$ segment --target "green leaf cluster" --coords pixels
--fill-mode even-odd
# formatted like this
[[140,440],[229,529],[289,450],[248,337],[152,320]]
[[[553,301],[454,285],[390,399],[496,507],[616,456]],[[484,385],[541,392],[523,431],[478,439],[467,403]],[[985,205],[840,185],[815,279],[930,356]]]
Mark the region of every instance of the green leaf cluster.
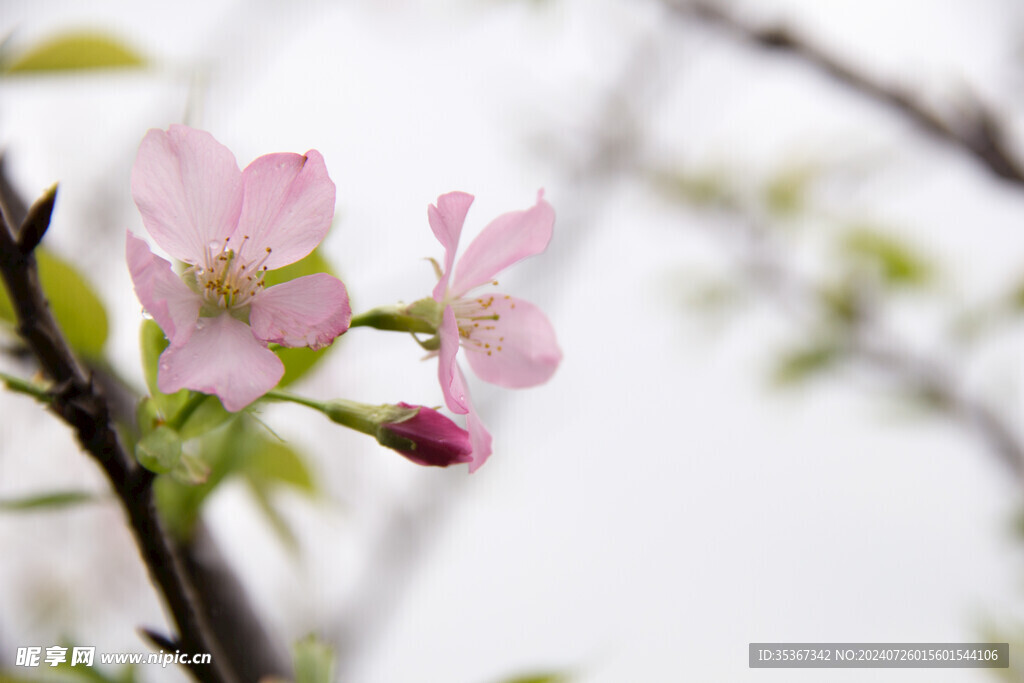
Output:
[[841,244],[843,254],[852,260],[867,263],[876,270],[885,284],[895,287],[910,288],[928,285],[933,281],[936,269],[928,259],[911,246],[893,236],[890,232],[871,226],[860,225],[851,227]]

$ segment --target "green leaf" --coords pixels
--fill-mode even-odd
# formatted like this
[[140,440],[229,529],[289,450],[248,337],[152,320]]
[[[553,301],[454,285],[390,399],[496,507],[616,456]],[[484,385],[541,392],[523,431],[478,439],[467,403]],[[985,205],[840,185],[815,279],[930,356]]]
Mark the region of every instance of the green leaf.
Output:
[[[68,263],[54,255],[44,248],[36,248],[35,253],[41,282],[52,311],[68,342],[75,351],[87,359],[101,359],[108,333],[108,318],[102,302],[82,274]],[[16,325],[15,314],[5,290],[0,287],[0,319]]]
[[776,364],[772,376],[773,383],[778,386],[792,386],[805,381],[833,367],[842,357],[841,348],[834,343],[824,341],[784,353]]
[[135,446],[135,452],[136,458],[141,465],[150,471],[160,474],[167,473],[173,470],[182,458],[182,444],[180,435],[173,429],[165,425],[160,425],[142,437]]
[[314,636],[310,635],[294,645],[293,652],[295,675],[295,683],[331,683],[333,679],[333,672],[335,664],[335,655],[332,649]]
[[110,35],[93,31],[72,31],[55,36],[33,47],[4,68],[7,73],[28,73],[135,67],[145,66],[145,59],[135,51]]
[[216,429],[236,415],[226,410],[218,399],[213,396],[209,396],[202,401],[188,417],[180,428],[180,432],[183,440],[188,440],[205,434]]
[[842,244],[842,248],[846,255],[855,259],[868,262],[876,267],[884,282],[895,286],[916,287],[928,284],[933,280],[935,268],[925,257],[915,252],[913,248],[884,231],[868,226],[855,226],[846,236]]
[[332,267],[322,254],[318,247],[304,258],[296,262],[275,270],[267,272],[264,277],[264,281],[268,287],[295,279],[299,277],[321,273],[333,274]]
[[293,553],[299,549],[298,538],[273,501],[270,492],[265,488],[251,485],[250,490],[260,510],[265,516],[271,527],[285,547]]
[[239,472],[247,481],[255,499],[271,526],[285,545],[293,550],[298,548],[296,536],[274,503],[272,491],[283,484],[310,495],[316,492],[315,482],[301,455],[287,444],[271,438],[253,428],[246,435],[245,443],[250,444],[245,457],[238,461]]
[[101,358],[108,333],[108,318],[103,304],[91,286],[79,271],[47,250],[36,249],[36,253],[41,281],[55,317],[72,348],[86,358]]
[[[285,373],[278,385],[282,387],[288,386],[307,374],[335,345],[314,351],[308,348],[292,348],[282,347],[275,349],[285,366]],[[264,281],[268,287],[301,277],[318,273],[334,274],[331,266],[318,248],[300,261],[267,273],[264,277]]]
[[771,212],[779,216],[791,216],[799,212],[804,206],[808,186],[814,175],[812,169],[806,166],[796,166],[784,169],[771,178],[764,189],[764,201]]
[[706,208],[715,207],[732,207],[738,203],[734,191],[728,184],[723,173],[711,171],[693,173],[665,170],[653,172],[650,177],[655,189],[667,199]]
[[541,673],[535,674],[520,676],[505,680],[501,683],[566,683],[570,680],[568,676],[562,673]]
[[315,493],[315,485],[311,474],[299,453],[288,445],[279,441],[273,440],[252,429],[246,436],[247,455],[240,463],[243,474],[260,487],[271,485],[285,484],[308,493]]
[[58,491],[32,495],[24,497],[4,499],[0,500],[0,511],[7,512],[19,512],[43,510],[53,510],[98,501],[100,497],[90,492],[70,490],[72,491]]
[[317,350],[303,347],[294,348],[281,347],[274,350],[285,365],[285,372],[279,383],[279,387],[285,387],[290,385],[303,377],[317,364],[322,360],[327,352],[334,348],[334,345]]

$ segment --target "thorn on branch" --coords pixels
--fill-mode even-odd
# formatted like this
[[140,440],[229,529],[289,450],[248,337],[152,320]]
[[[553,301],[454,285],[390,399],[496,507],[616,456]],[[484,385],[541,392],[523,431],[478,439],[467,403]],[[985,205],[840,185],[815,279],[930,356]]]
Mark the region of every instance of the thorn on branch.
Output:
[[183,646],[180,642],[170,637],[164,635],[154,630],[144,627],[139,627],[139,632],[142,637],[153,645],[163,650],[170,651],[180,650]]

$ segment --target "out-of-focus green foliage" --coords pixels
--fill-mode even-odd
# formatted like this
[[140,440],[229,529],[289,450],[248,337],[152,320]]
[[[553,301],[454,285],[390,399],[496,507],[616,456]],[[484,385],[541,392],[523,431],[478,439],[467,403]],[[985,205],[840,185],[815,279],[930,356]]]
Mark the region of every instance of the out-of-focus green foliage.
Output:
[[316,493],[316,486],[303,458],[295,449],[267,435],[264,428],[253,418],[240,414],[233,417],[222,427],[189,442],[181,462],[196,471],[198,481],[181,481],[182,477],[160,477],[155,484],[159,509],[173,531],[180,537],[187,538],[197,518],[202,505],[213,490],[228,477],[240,477],[248,484],[256,499],[284,541],[290,543],[293,537],[272,503],[272,492],[282,486],[309,494]]
[[[285,365],[285,373],[280,383],[281,387],[288,386],[307,374],[336,345],[340,343],[340,338],[331,346],[315,351],[305,347],[295,348],[280,347],[274,350]],[[320,273],[333,274],[333,270],[318,248],[299,261],[266,274],[264,280],[268,287],[300,277]]]
[[562,673],[554,673],[549,672],[545,673],[537,673],[517,676],[503,681],[500,683],[568,683],[570,679],[568,676]]
[[815,176],[815,172],[811,167],[804,165],[787,167],[770,178],[763,191],[764,203],[773,214],[780,217],[791,217],[801,212],[805,207],[808,186]]
[[735,193],[724,174],[712,171],[693,173],[681,171],[659,170],[650,172],[650,179],[654,188],[668,200],[684,203],[703,208],[720,207],[732,207],[738,205]]
[[841,347],[833,341],[822,340],[808,345],[785,352],[777,361],[772,374],[773,383],[777,386],[784,387],[792,386],[805,381],[832,368],[843,356]]
[[296,643],[293,648],[293,654],[295,674],[295,683],[332,683],[335,664],[335,655],[332,649],[314,636],[310,635]]
[[[35,250],[40,279],[52,311],[68,342],[75,351],[87,359],[101,359],[108,332],[108,318],[103,304],[84,276],[69,263],[40,247]],[[16,321],[13,308],[5,290],[0,287],[0,319],[13,325]]]
[[107,34],[94,31],[72,31],[55,36],[34,46],[18,56],[3,60],[2,70],[9,74],[18,74],[137,67],[145,66],[146,61],[140,54],[117,39]]
[[714,313],[734,309],[744,298],[744,291],[737,284],[724,280],[710,280],[703,282],[695,283],[684,294],[684,302],[687,307],[699,312]]
[[87,503],[91,503],[100,500],[100,496],[90,492],[70,490],[71,491],[55,491],[15,498],[0,499],[0,512],[29,512],[55,510]]
[[936,268],[922,255],[913,248],[884,231],[873,226],[855,225],[847,233],[841,244],[843,254],[852,259],[865,261],[876,268],[884,283],[896,287],[919,287],[932,283]]

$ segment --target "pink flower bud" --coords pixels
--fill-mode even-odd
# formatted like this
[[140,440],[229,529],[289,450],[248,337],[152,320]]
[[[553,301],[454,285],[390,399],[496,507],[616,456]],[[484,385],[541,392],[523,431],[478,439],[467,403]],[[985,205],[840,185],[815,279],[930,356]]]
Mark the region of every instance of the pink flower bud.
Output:
[[394,422],[382,424],[378,433],[378,439],[382,444],[394,449],[410,460],[420,465],[445,467],[450,465],[470,462],[472,458],[472,448],[468,432],[434,409],[402,403],[397,404],[399,408],[417,411],[410,417]]

